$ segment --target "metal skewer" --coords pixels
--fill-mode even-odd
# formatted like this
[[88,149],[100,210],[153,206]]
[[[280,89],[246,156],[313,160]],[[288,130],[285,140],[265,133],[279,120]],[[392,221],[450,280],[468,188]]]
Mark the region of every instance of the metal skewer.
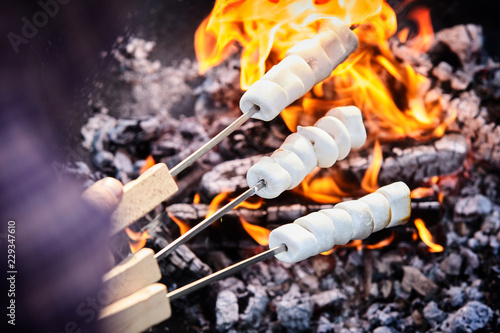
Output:
[[244,123],[261,109],[255,104],[251,109],[242,115],[231,124],[222,131],[185,159],[173,168],[170,171],[171,176],[174,177],[196,161],[196,160],[202,156]]
[[265,181],[261,179],[257,184],[250,188],[235,199],[224,206],[191,229],[164,248],[155,254],[154,258],[158,260],[158,261],[165,257],[176,249],[220,218],[235,207],[247,199],[255,194],[259,190],[266,186]]
[[263,252],[219,271],[191,283],[187,285],[170,292],[166,296],[172,301],[186,295],[203,287],[215,281],[222,279],[258,262],[262,261],[282,252],[287,251],[287,248],[285,244],[281,244],[281,245]]

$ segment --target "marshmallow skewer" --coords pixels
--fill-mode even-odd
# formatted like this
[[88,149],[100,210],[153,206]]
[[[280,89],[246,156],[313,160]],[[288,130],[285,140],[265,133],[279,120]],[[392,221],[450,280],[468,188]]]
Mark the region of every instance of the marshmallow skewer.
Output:
[[[265,260],[274,255],[277,259],[290,263],[294,263],[327,250],[335,245],[346,244],[350,239],[367,238],[364,231],[355,230],[357,225],[371,232],[386,227],[391,227],[408,222],[411,208],[409,188],[401,181],[384,187],[371,194],[357,200],[345,202],[337,205],[332,209],[321,210],[298,219],[293,223],[286,224],[272,231],[269,238],[269,250],[263,252],[168,293],[164,285],[157,283],[151,284],[105,307],[100,311],[99,318],[101,325],[109,330],[119,328],[120,332],[132,333],[146,330],[149,327],[169,318],[172,314],[170,302],[197,290],[215,281],[222,279],[258,262]],[[146,266],[137,263],[133,265],[136,271]],[[153,252],[149,249],[142,249],[143,253]],[[152,256],[144,255],[142,259],[147,258],[151,260]],[[367,226],[359,221],[370,221]],[[140,270],[141,275],[146,275],[144,270]]]
[[[335,140],[336,135],[335,128],[343,128],[341,144],[348,144],[352,138],[357,141],[366,139],[366,133],[363,123],[361,112],[358,108],[352,106],[335,108],[329,111],[325,117],[319,120],[316,124],[321,124],[323,119],[331,118],[338,119],[327,115],[331,114],[342,115],[343,119],[351,121],[348,129],[340,120],[336,127],[331,128],[328,132],[316,126],[299,127],[298,132],[290,135],[285,141],[282,146],[270,156],[263,157],[247,171],[247,180],[250,188],[235,199],[224,206],[212,215],[201,222],[157,253],[154,257],[159,260],[163,258],[213,223],[242,202],[255,194],[265,198],[272,198],[276,197],[286,190],[296,186],[317,166],[329,167],[337,161],[339,148]],[[351,147],[342,147],[349,152]]]
[[392,227],[406,223],[409,219],[411,212],[410,188],[402,182],[397,182],[380,188],[374,193],[365,196],[357,200],[348,201],[337,204],[331,209],[321,210],[297,219],[294,223],[285,224],[273,230],[269,236],[269,243],[270,249],[284,243],[287,247],[287,251],[276,255],[277,259],[289,263],[297,262],[331,249],[334,245],[345,245],[348,241],[356,239],[365,239],[374,232],[386,228]]
[[[261,79],[256,82],[245,92],[240,101],[240,107],[243,113],[240,117],[218,134],[169,171],[163,164],[154,169],[159,173],[149,172],[148,177],[142,177],[124,188],[123,198],[112,218],[112,234],[122,230],[153,209],[178,190],[173,178],[192,164],[249,119],[253,118],[269,121],[275,118],[286,107],[309,91],[312,87],[330,76],[332,71],[352,53],[358,48],[358,37],[340,20],[332,18],[328,20],[323,20],[317,34],[314,38],[300,42],[289,50],[283,60],[269,70]],[[155,178],[162,182],[154,182],[154,186],[145,184],[146,178],[151,180]],[[339,152],[339,159],[343,158],[346,153],[344,149]],[[287,163],[295,157],[289,155],[289,159]],[[164,170],[168,170],[166,176]]]

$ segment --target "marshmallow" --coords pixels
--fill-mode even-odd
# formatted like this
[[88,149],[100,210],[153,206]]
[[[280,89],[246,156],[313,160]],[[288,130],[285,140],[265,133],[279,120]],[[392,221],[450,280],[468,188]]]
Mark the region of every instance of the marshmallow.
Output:
[[275,255],[276,258],[284,262],[290,263],[294,263],[308,258],[319,253],[319,246],[316,237],[310,232],[298,224],[290,223],[281,226],[270,232],[269,239],[269,247],[272,248],[285,244],[287,247],[287,251]]
[[391,219],[391,207],[387,198],[383,195],[379,193],[371,193],[359,199],[358,200],[363,202],[367,204],[370,210],[374,225],[373,232],[379,231],[385,228],[389,223]]
[[345,210],[333,208],[334,209],[330,209],[320,210],[319,213],[323,214],[328,217],[333,225],[334,233],[334,245],[345,245],[351,240],[353,232],[353,224],[351,216]]
[[283,143],[280,148],[282,149],[291,151],[297,155],[305,166],[307,175],[317,166],[318,162],[312,143],[307,139],[303,136],[297,133],[293,133],[287,137]]
[[380,188],[374,193],[379,193],[383,195],[388,201],[390,205],[391,211],[391,219],[387,227],[392,227],[404,224],[409,220],[411,213],[411,206],[410,189],[405,183],[401,182],[397,182]]
[[287,95],[287,105],[291,104],[294,101],[304,95],[306,91],[303,82],[295,75],[285,66],[284,67],[281,62],[279,64],[272,67],[260,80],[268,80],[272,82],[276,83],[286,91]]
[[349,133],[351,142],[351,149],[357,149],[362,147],[366,140],[366,130],[364,126],[361,111],[357,107],[353,106],[346,106],[344,107],[339,107],[331,109],[326,115],[335,117],[339,119],[343,122],[347,129]]
[[297,55],[289,55],[284,58],[278,65],[283,66],[287,68],[296,76],[300,79],[304,86],[304,91],[301,96],[311,89],[316,84],[315,77],[314,73],[311,68],[308,64],[304,59]]
[[334,240],[335,232],[333,225],[329,218],[325,215],[318,212],[314,212],[309,214],[294,221],[294,222],[310,232],[314,235],[318,243],[319,249],[318,254],[325,251],[330,250],[335,244]]
[[349,154],[351,147],[351,142],[349,133],[345,125],[338,118],[327,116],[321,118],[316,122],[314,126],[324,130],[335,140],[339,149],[339,153],[338,160],[342,160]]
[[297,132],[306,138],[312,143],[318,162],[317,166],[324,168],[332,166],[337,160],[339,153],[339,149],[336,143],[332,137],[328,133],[321,129],[316,127],[310,126],[305,127],[299,126],[297,128]]
[[336,18],[332,18],[327,20],[326,19],[321,22],[320,28],[316,37],[319,41],[319,42],[330,58],[335,67],[347,59],[358,47],[359,42],[356,34],[341,20]]
[[369,206],[365,203],[361,201],[357,200],[353,200],[340,203],[334,206],[334,208],[345,210],[351,217],[353,224],[353,228],[352,239],[365,239],[372,233],[374,225],[372,215],[371,217]]
[[289,150],[285,149],[277,149],[271,156],[274,160],[290,174],[291,178],[291,184],[288,189],[292,189],[299,185],[308,173],[304,164],[301,160],[296,154]]
[[267,121],[274,119],[283,109],[289,105],[287,91],[282,87],[276,83],[268,80],[258,80],[244,93],[240,100],[240,108],[244,114],[249,111],[254,105],[258,107],[259,111],[252,116],[252,118]]
[[324,80],[330,76],[334,68],[334,66],[331,61],[329,57],[323,48],[320,44],[318,40],[314,39],[307,39],[297,44],[291,48],[287,51],[286,56],[297,55],[304,59],[309,65],[314,73],[315,77],[315,82],[318,83]]
[[292,180],[290,174],[271,157],[264,156],[248,170],[246,177],[249,187],[256,185],[262,178],[266,183],[266,185],[256,193],[263,198],[270,199],[277,197],[283,192],[290,187]]

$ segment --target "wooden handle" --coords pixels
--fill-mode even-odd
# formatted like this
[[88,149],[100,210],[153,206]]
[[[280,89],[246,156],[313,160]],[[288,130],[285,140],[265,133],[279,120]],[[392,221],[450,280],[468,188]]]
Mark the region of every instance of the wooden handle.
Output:
[[173,178],[170,174],[168,167],[163,163],[158,163],[149,169],[135,180],[126,184],[123,189],[123,196],[117,208],[114,212],[111,218],[111,234],[115,234],[145,215],[176,192],[178,188]]
[[167,290],[165,285],[156,283],[144,288],[127,297],[120,300],[102,309],[99,315],[101,326],[105,332],[136,333],[141,332],[156,324],[157,324],[171,316],[171,308],[169,299],[166,296]]
[[148,248],[144,248],[125,259],[104,275],[103,279],[104,289],[106,292],[105,306],[132,294],[137,291],[161,279],[161,273],[157,261],[154,257],[154,251]]

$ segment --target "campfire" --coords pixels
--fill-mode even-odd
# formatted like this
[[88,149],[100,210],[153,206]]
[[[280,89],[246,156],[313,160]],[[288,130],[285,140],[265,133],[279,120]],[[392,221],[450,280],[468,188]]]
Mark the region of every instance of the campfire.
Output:
[[[268,249],[272,231],[301,218],[380,193],[394,182],[404,182],[411,190],[411,216],[407,225],[381,230],[369,237],[351,238],[302,261],[287,264],[272,257],[189,295],[172,301],[172,316],[150,330],[195,331],[282,331],[351,332],[438,331],[449,332],[496,331],[499,314],[495,289],[499,280],[498,252],[500,248],[497,171],[500,166],[498,116],[499,64],[484,57],[482,28],[477,25],[459,25],[434,32],[431,22],[432,9],[412,5],[401,18],[386,1],[351,0],[293,1],[268,0],[218,1],[194,34],[196,57],[168,67],[150,56],[156,43],[137,38],[125,39],[112,53],[121,70],[115,77],[137,100],[127,117],[106,108],[103,89],[91,103],[96,111],[82,128],[83,146],[91,152],[95,173],[82,163],[67,165],[66,173],[87,181],[86,186],[106,174],[127,183],[163,162],[171,169],[241,116],[240,101],[253,94],[252,86],[293,52],[295,46],[322,35],[326,20],[340,20],[358,39],[360,45],[323,80],[285,107],[280,116],[266,122],[254,118],[245,122],[218,145],[177,176],[175,187],[168,200],[111,239],[116,263],[146,247],[157,253],[249,188],[247,173],[287,142],[288,138],[316,124],[332,109],[353,106],[361,110],[367,136],[363,143],[327,168],[315,168],[293,189],[275,197],[251,196],[187,243],[159,261],[160,283],[173,290]],[[193,107],[181,113],[177,108],[187,105]],[[152,111],[144,117],[143,108]]]

